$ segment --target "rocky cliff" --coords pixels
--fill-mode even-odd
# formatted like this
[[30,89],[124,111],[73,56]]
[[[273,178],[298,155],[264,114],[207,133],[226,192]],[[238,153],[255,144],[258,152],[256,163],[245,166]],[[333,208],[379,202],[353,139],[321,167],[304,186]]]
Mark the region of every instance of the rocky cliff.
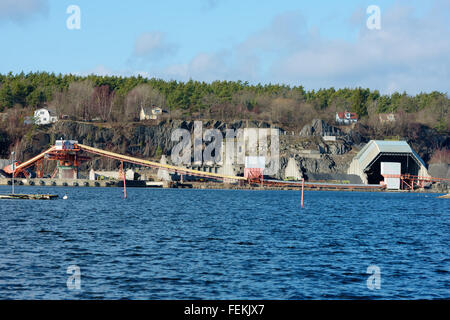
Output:
[[[99,124],[69,121],[60,121],[51,126],[35,128],[25,135],[16,148],[20,160],[28,159],[46,149],[58,139],[71,139],[76,140],[80,143],[103,149],[147,159],[159,160],[164,153],[170,160],[170,151],[176,143],[171,141],[171,133],[178,128],[186,129],[193,133],[194,121],[166,120],[155,124],[142,123],[118,124]],[[352,158],[369,139],[354,130],[344,132],[340,129],[332,126],[321,120],[316,119],[298,131],[286,131],[280,127],[280,159],[281,171],[277,178],[285,178],[282,173],[290,158],[294,158],[302,174],[308,176],[324,174],[333,175],[345,174]],[[212,128],[220,129],[225,137],[225,129],[254,128],[270,128],[269,124],[264,122],[248,121],[239,121],[227,123],[220,121],[208,121],[203,123],[203,129]],[[111,170],[117,168],[117,162],[105,159],[96,158],[85,165],[82,169],[90,168]],[[428,150],[424,141],[418,141],[421,150]],[[5,145],[5,140],[3,135],[0,141],[0,146]],[[332,136],[333,139],[328,139],[323,136]]]

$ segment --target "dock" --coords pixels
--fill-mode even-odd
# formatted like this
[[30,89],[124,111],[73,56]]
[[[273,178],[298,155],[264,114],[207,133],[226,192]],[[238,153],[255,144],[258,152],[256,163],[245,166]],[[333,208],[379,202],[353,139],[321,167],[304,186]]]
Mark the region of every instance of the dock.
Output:
[[6,195],[0,195],[0,199],[8,200],[53,200],[58,199],[58,195],[42,194],[10,194]]
[[[111,180],[99,180],[77,179],[63,179],[41,178],[30,179],[22,178],[15,178],[15,186],[26,186],[69,187],[123,187],[123,181]],[[148,181],[131,181],[127,180],[126,183],[128,187],[153,188],[168,188],[169,186],[168,182]],[[0,178],[0,186],[2,185],[6,186],[11,184],[11,179],[4,178]]]

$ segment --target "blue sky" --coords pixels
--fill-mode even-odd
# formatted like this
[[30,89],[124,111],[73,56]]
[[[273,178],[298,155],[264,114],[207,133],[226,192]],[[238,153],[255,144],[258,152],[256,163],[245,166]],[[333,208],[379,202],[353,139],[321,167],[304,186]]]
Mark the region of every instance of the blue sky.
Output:
[[[141,75],[166,79],[211,81],[216,80],[241,80],[253,83],[282,83],[305,86],[308,90],[326,87],[367,87],[387,93],[405,91],[412,94],[437,90],[447,92],[450,78],[450,1],[441,0],[429,1],[333,1],[329,0],[301,1],[281,0],[277,1],[235,0],[148,1],[22,0],[0,0],[0,31],[3,39],[0,57],[0,73],[38,71],[82,74]],[[369,30],[366,26],[367,14],[366,9],[371,4],[381,8],[381,30]],[[69,15],[65,11],[70,4],[81,8],[81,30],[70,30],[65,26]]]

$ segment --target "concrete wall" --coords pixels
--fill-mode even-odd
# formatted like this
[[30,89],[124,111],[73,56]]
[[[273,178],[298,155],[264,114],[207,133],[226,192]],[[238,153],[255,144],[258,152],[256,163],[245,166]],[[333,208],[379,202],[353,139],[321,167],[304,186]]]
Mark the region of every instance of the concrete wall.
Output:
[[362,183],[367,184],[368,182],[367,175],[362,171],[364,170],[360,167],[360,163],[358,159],[353,159],[347,171],[348,174],[350,175],[354,175],[359,176],[362,181]]
[[[169,182],[167,181],[172,181],[172,179],[168,171],[168,170],[160,168],[159,168],[157,173],[157,177],[159,180]],[[166,155],[162,155],[160,163],[164,165],[168,164],[167,163],[167,160],[165,156]]]
[[[97,180],[102,176],[112,179],[120,180],[123,178],[120,175],[119,171],[94,171],[92,168],[89,173],[89,180]],[[135,173],[132,169],[128,169],[124,172],[126,172],[126,180],[134,180],[135,178]]]
[[[41,178],[31,179],[27,179],[15,178],[15,185],[32,186],[57,186],[78,187],[76,186],[104,187],[111,186],[115,184],[109,181],[94,181],[78,179],[51,179]],[[10,185],[11,179],[0,179],[0,185]]]
[[297,163],[294,158],[291,157],[288,161],[288,163],[285,169],[284,176],[286,178],[292,178],[295,180],[301,180],[303,177],[302,173],[300,172],[299,167]]

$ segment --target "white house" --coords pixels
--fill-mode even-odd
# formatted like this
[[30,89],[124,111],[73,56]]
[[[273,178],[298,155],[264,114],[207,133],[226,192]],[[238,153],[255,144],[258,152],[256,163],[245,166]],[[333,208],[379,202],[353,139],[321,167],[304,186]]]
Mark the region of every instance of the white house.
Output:
[[158,119],[158,115],[162,114],[164,111],[159,107],[155,107],[154,104],[151,108],[147,107],[141,107],[139,118],[140,118],[140,121],[149,120],[154,120]]
[[56,113],[52,110],[44,108],[43,108],[36,110],[34,113],[34,118],[35,124],[41,125],[45,125],[57,122],[58,119]]
[[140,116],[139,115],[140,121],[149,120],[156,120],[157,118],[157,116],[156,115],[152,113],[152,109],[147,107],[141,107]]

